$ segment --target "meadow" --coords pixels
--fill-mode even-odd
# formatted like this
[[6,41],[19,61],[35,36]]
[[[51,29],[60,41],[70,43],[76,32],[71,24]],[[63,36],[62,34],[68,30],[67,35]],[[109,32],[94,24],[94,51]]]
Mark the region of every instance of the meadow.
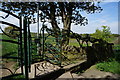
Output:
[[[119,53],[120,48],[120,44],[118,44],[114,42],[119,38],[117,37],[112,37],[110,41],[111,42],[115,43],[114,45],[113,47],[115,56],[114,55],[112,59],[111,57],[108,61],[100,62],[96,64],[96,68],[103,71],[108,71],[109,72],[116,73],[120,74],[120,68],[119,70],[120,64],[120,51]],[[6,42],[2,42],[2,57],[11,57],[9,56],[17,57],[18,56],[17,52],[18,54],[18,45],[11,43]],[[34,61],[36,58],[40,58],[38,56],[34,56],[38,54],[35,53],[37,52],[35,42],[34,44],[34,39],[36,38],[31,39],[33,40],[33,42],[34,46],[33,44],[34,51],[32,55],[34,55],[33,59]],[[70,41],[69,45],[72,46],[77,46],[78,47],[79,46],[78,42],[74,39],[70,39]],[[68,54],[65,56],[68,56],[71,61],[75,62],[72,60],[76,59],[74,58],[79,56],[72,54]],[[12,39],[6,36],[7,35],[0,34],[2,36],[1,39],[3,39],[17,41],[17,37],[16,39]],[[46,42],[54,44],[53,37],[50,36],[51,39],[46,40]],[[32,37],[36,35],[35,32],[33,35],[32,33]],[[15,61],[17,60],[10,59],[10,60]],[[85,46],[87,45],[82,45]]]

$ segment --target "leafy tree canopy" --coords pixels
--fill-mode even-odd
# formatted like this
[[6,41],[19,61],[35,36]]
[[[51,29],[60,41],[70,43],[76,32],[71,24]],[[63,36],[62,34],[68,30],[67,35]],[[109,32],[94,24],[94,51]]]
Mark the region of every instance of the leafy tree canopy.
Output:
[[[88,24],[88,20],[87,18],[82,16],[81,13],[81,12],[85,11],[86,13],[90,14],[98,12],[98,13],[102,11],[101,7],[99,5],[99,1],[98,3],[94,2],[3,2],[1,7],[2,10],[6,10],[12,13],[18,13],[18,16],[23,15],[21,16],[25,16],[29,18],[31,22],[35,23],[35,18],[36,18],[35,14],[37,13],[38,9],[40,13],[39,14],[40,19],[42,22],[46,21],[50,23],[51,23],[53,30],[53,31],[58,32],[55,34],[60,35],[58,34],[60,31],[60,26],[58,25],[60,22],[60,20],[63,24],[64,31],[63,31],[68,38],[70,33],[71,27],[71,23],[73,23],[77,25],[79,24],[80,26],[82,25],[86,26],[84,25]],[[67,39],[66,37],[65,39]]]
[[[90,13],[100,12],[102,10],[100,6],[99,5],[99,1],[98,4],[96,4],[93,2],[38,2],[40,3],[36,2],[25,2],[27,3],[23,2],[3,2],[1,7],[2,9],[7,10],[14,13],[16,12],[17,13],[20,15],[26,16],[31,18],[32,17],[36,18],[35,17],[35,13],[37,13],[37,9],[38,7],[41,12],[39,15],[40,15],[41,21],[49,21],[51,23],[59,23],[60,18],[59,17],[63,18],[61,19],[64,25],[65,22],[69,22],[70,21],[69,25],[71,23],[73,23],[83,25],[87,24],[87,19],[81,15],[82,10],[83,11],[87,11],[85,12]],[[68,20],[69,19],[71,20]]]
[[94,37],[98,39],[102,39],[106,41],[110,41],[111,36],[112,34],[110,30],[110,27],[106,26],[101,26],[103,29],[102,30],[96,29],[96,31],[97,32],[93,33],[93,37]]

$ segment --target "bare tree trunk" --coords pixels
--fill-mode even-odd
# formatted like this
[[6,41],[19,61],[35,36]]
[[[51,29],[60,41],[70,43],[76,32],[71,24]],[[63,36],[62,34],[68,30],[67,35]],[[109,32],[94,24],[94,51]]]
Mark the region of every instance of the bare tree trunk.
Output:
[[[62,35],[63,33],[62,46],[64,47],[69,44],[69,39],[71,26],[71,22],[72,10],[71,3],[69,3],[69,7],[65,8],[62,6],[67,5],[63,3],[59,3],[60,6],[59,7],[61,11],[62,20],[64,29],[63,28]],[[55,9],[53,4],[51,3],[52,8],[51,6],[50,10],[51,14],[50,15],[51,23],[52,27],[55,32],[54,32],[57,39],[59,34],[60,36],[60,29],[58,25],[56,20],[55,19]],[[66,13],[67,10],[67,15]]]
[[69,3],[59,3],[60,6],[59,7],[61,11],[62,20],[64,29],[63,30],[62,32],[63,36],[62,45],[63,49],[65,47],[69,44],[69,39],[71,26],[71,22],[72,10],[72,5],[70,2],[68,7],[63,7]]

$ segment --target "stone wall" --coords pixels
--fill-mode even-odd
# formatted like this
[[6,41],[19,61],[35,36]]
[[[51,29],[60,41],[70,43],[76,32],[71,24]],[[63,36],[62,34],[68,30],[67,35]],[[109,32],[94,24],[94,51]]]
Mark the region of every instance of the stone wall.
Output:
[[71,59],[76,60],[77,59],[82,60],[86,58],[86,54],[85,47],[80,48],[82,47],[70,46],[68,45],[63,49],[64,55],[68,57],[68,59],[69,59],[73,60]]
[[89,61],[93,63],[100,61],[103,61],[108,59],[109,58],[114,56],[112,46],[114,44],[110,43],[104,44],[105,45],[98,43],[96,43],[91,46],[86,47],[87,59]]
[[80,57],[82,58],[80,59],[86,58],[86,57],[82,57],[85,55],[87,56],[87,58],[88,61],[92,63],[96,63],[95,62],[107,60],[109,58],[114,56],[113,52],[114,54],[112,47],[113,44],[111,43],[103,43],[105,44],[97,43],[93,43],[92,46],[80,47],[72,46],[68,46],[70,45],[66,46],[65,50],[64,48],[64,53],[67,55],[71,54],[76,55]]

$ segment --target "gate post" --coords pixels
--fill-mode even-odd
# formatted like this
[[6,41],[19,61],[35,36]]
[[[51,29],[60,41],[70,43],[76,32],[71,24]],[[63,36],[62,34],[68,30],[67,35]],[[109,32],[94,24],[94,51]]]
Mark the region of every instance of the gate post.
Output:
[[22,38],[22,25],[23,19],[22,21],[22,16],[20,16],[20,59],[21,57],[20,61],[21,65],[20,64],[21,67],[21,71],[23,75],[23,51]]
[[42,58],[46,57],[45,56],[45,52],[44,48],[45,42],[44,44],[45,38],[44,40],[45,37],[44,32],[44,28],[45,26],[43,21],[43,25],[42,34]]
[[29,19],[27,19],[27,32],[28,30],[27,35],[27,41],[28,39],[27,44],[28,56],[27,55],[28,59],[28,64],[29,72],[31,72],[31,68],[30,70],[31,66],[31,53],[30,48],[31,44],[30,46],[31,40],[30,30]]
[[28,70],[28,53],[27,48],[28,50],[27,45],[27,18],[25,16],[24,21],[24,27],[23,25],[24,29],[24,58],[25,70],[25,76],[26,80],[28,80],[29,79],[28,75],[29,77]]

